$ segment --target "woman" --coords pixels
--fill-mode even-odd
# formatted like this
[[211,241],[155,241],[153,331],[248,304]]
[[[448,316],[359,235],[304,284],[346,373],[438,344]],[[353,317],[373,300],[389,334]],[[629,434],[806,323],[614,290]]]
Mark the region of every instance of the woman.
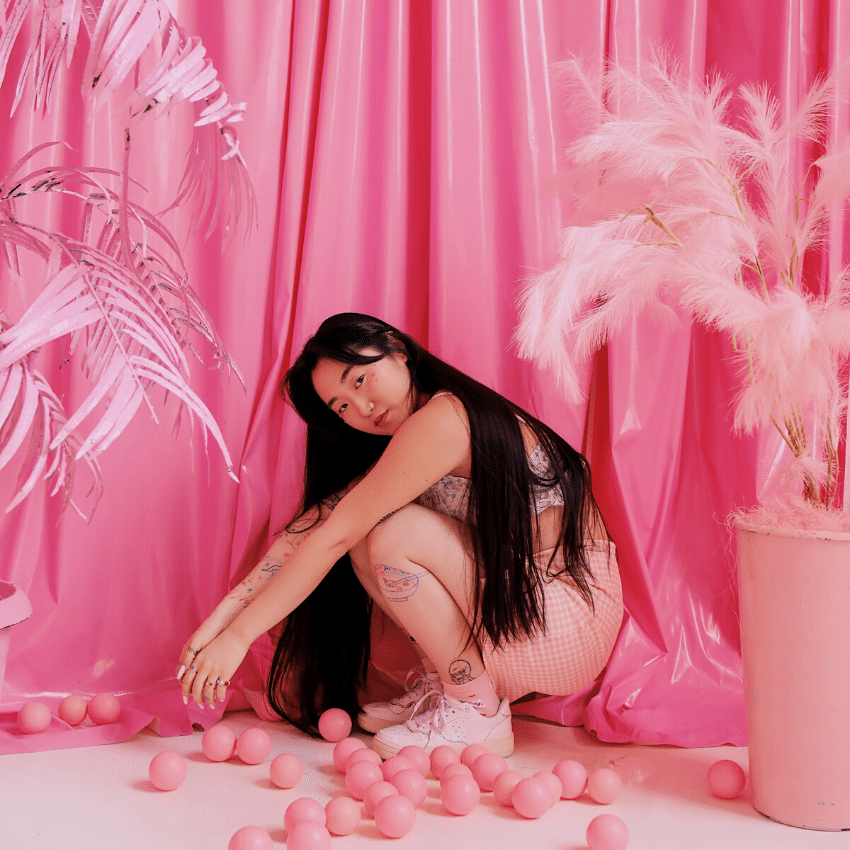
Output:
[[268,684],[268,699],[279,715],[312,730],[321,711],[334,705],[357,711],[357,690],[368,665],[371,603],[375,604],[410,636],[422,660],[422,674],[404,698],[363,706],[359,723],[376,734],[374,746],[385,758],[411,743],[427,748],[481,743],[504,756],[513,750],[509,701],[531,692],[568,695],[590,684],[607,662],[623,616],[620,584],[614,551],[590,489],[590,475],[585,459],[548,427],[506,399],[430,354],[404,333],[371,316],[347,313],[326,319],[281,382],[283,391],[307,425],[304,495],[297,515],[251,574],[216,609],[184,647],[179,673],[185,700],[223,700],[229,681],[254,639],[285,619]]

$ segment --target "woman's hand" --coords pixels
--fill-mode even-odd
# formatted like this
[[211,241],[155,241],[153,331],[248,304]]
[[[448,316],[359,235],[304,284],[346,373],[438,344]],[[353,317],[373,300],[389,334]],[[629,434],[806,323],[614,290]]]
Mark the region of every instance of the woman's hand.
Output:
[[188,640],[181,651],[179,667],[177,671],[176,678],[181,680],[187,668],[193,665],[198,654],[225,629],[226,623],[220,622],[214,615],[207,618],[204,622]]
[[229,631],[225,630],[196,654],[191,662],[178,678],[181,680],[184,703],[191,697],[203,708],[205,702],[213,706],[216,700],[223,701],[231,679],[247,653],[249,646],[243,643]]

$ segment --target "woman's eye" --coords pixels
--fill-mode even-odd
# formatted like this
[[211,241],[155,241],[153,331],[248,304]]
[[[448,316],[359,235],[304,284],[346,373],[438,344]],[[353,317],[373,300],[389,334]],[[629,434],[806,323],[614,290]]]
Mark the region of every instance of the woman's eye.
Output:
[[360,386],[362,383],[364,379],[364,375],[360,375],[356,380],[355,384],[355,388]]
[[347,407],[347,403],[345,403],[340,406],[338,413],[339,416],[342,417]]

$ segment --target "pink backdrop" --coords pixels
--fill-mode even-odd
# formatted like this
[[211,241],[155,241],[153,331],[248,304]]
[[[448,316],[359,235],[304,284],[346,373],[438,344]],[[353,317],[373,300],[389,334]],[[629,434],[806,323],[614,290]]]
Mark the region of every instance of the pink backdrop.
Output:
[[[172,676],[179,647],[225,592],[248,570],[296,504],[300,480],[301,427],[276,394],[281,371],[323,317],[344,310],[371,312],[409,331],[435,353],[496,388],[551,424],[591,457],[597,494],[618,545],[628,613],[612,661],[590,693],[540,700],[525,709],[566,724],[584,724],[607,741],[643,740],[690,746],[745,742],[734,558],[725,519],[731,508],[755,503],[775,443],[731,436],[729,408],[736,385],[733,367],[716,365],[729,351],[721,338],[687,326],[674,331],[638,318],[586,370],[590,400],[585,409],[565,405],[548,376],[516,358],[511,346],[519,281],[554,261],[557,233],[570,212],[553,179],[564,149],[580,128],[552,85],[551,64],[574,53],[592,62],[646,60],[653,44],[666,43],[696,75],[716,67],[734,83],[764,79],[785,104],[795,104],[815,73],[848,56],[850,0],[785,0],[763,5],[732,0],[393,0],[263,0],[173,0],[174,13],[186,30],[201,37],[231,98],[249,103],[239,140],[257,193],[259,224],[248,239],[221,252],[220,232],[207,242],[191,231],[192,208],[166,213],[165,221],[185,244],[185,262],[247,384],[198,367],[192,384],[217,416],[241,481],[228,479],[220,454],[185,427],[172,437],[173,401],[156,427],[144,412],[101,458],[106,493],[89,525],[60,507],[43,486],[2,520],[0,578],[16,582],[31,598],[35,614],[13,630],[0,716],[0,752],[125,738],[157,716],[164,734],[186,733],[204,714],[185,712]],[[1,150],[3,169],[38,142],[63,137],[77,150],[62,154],[68,163],[119,166],[124,122],[116,102],[89,120],[79,95],[84,52],[80,48],[51,113],[38,117],[26,102],[7,126]],[[57,720],[45,737],[17,735],[12,711],[28,698],[103,691],[120,693],[126,712],[119,728],[67,731]],[[153,123],[134,138],[134,176],[150,190],[149,207],[161,210],[173,198],[183,167],[190,123],[177,114]],[[0,115],[8,115],[22,52],[16,50],[0,96]],[[244,688],[256,690],[266,644],[244,668]],[[67,366],[57,379],[71,396],[85,379]],[[15,489],[15,465],[0,473],[0,502]],[[377,664],[397,673],[391,646],[377,647]],[[62,353],[43,353],[43,369],[57,376]],[[4,306],[17,297],[5,269],[0,270]]]

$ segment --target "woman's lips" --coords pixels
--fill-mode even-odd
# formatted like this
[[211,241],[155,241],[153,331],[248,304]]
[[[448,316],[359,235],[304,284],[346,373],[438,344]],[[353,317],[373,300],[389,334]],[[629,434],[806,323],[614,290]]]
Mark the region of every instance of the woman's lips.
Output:
[[377,427],[381,427],[385,422],[387,418],[388,412],[386,411],[373,420],[373,424]]

